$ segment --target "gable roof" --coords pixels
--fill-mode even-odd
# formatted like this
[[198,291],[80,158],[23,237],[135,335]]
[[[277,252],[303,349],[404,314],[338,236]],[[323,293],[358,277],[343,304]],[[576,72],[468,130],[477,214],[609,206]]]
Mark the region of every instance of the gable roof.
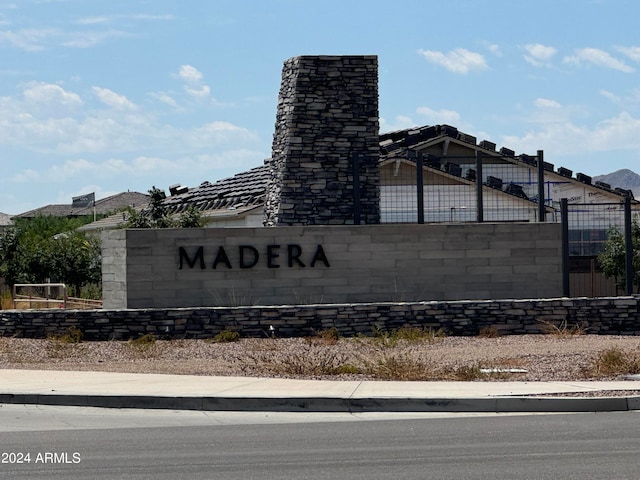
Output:
[[95,201],[95,205],[79,207],[75,207],[71,204],[55,204],[49,205],[28,211],[14,216],[22,218],[33,218],[37,216],[72,217],[77,217],[96,214],[102,215],[114,212],[127,207],[139,207],[146,206],[149,202],[149,196],[138,192],[123,192]]
[[171,214],[181,213],[191,205],[202,211],[212,211],[246,209],[264,205],[269,175],[268,159],[263,165],[235,175],[231,177],[214,182],[216,183],[205,182],[200,185],[185,192],[167,197],[164,202]]
[[[446,148],[451,145],[474,150],[482,152],[486,156],[498,157],[505,162],[530,168],[537,168],[537,160],[534,155],[521,154],[516,156],[515,151],[506,147],[502,147],[498,151],[495,143],[484,140],[478,143],[476,137],[459,131],[456,127],[446,125],[417,127],[380,134],[381,162],[393,158],[407,158],[415,161],[416,152],[431,145],[445,142]],[[593,181],[592,177],[583,173],[577,173],[573,176],[574,171],[561,167],[556,168],[553,164],[543,161],[543,166],[546,176],[554,177],[559,181],[585,186],[595,191],[605,193],[613,198],[630,196],[634,202],[633,194],[631,190],[619,188],[600,181]],[[445,153],[441,156],[429,154],[427,155],[438,162],[446,160],[447,154]],[[425,164],[430,164],[429,159],[425,159]],[[435,169],[440,169],[439,165],[435,164]]]

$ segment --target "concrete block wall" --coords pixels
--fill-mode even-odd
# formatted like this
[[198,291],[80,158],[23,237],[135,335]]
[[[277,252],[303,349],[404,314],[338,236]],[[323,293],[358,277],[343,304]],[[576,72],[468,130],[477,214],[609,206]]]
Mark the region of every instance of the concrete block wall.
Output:
[[379,174],[378,65],[376,56],[300,56],[287,60],[283,67],[270,166],[270,179],[267,191],[264,222],[265,226],[288,225],[354,224],[354,186],[353,155],[358,155],[359,193],[362,223],[372,224],[380,222],[379,203]]
[[116,308],[127,304],[127,270],[126,261],[127,255],[126,234],[126,230],[113,230],[109,236],[103,236],[101,240],[102,250],[102,270],[103,292],[103,306],[106,308]]
[[104,233],[104,302],[105,308],[151,308],[328,303],[558,297],[562,292],[560,224],[484,224],[320,226],[269,228],[123,230]]
[[572,298],[434,302],[261,306],[163,309],[83,310],[62,310],[0,311],[0,336],[14,336],[28,338],[45,338],[52,335],[63,334],[71,327],[80,328],[86,340],[126,340],[149,334],[162,338],[211,338],[224,330],[238,331],[242,337],[263,338],[269,336],[272,325],[278,337],[310,336],[331,328],[337,328],[342,336],[371,335],[373,328],[387,332],[403,327],[443,329],[447,335],[462,336],[476,336],[488,327],[503,335],[552,333],[553,326],[571,328],[578,327],[590,334],[615,335],[640,335],[640,296],[598,298]]

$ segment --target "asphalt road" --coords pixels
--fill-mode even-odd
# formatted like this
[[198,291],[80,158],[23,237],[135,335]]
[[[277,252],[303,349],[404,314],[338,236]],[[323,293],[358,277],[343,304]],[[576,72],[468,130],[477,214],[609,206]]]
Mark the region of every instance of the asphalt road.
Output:
[[[636,479],[640,477],[640,416],[638,412],[557,415],[425,415],[410,419],[396,414],[361,418],[350,416],[283,416],[254,413],[252,417],[235,414],[203,415],[198,412],[109,412],[102,415],[98,409],[53,410],[53,415],[45,409],[22,410],[0,407],[0,478],[95,479],[279,479],[597,479]],[[27,455],[31,457],[29,463],[18,463],[18,454]]]

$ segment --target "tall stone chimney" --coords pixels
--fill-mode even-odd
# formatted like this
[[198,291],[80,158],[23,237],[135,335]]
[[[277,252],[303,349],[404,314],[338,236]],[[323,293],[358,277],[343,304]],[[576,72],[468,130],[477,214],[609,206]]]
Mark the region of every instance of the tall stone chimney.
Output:
[[361,223],[372,224],[379,223],[379,152],[378,67],[376,56],[298,56],[284,62],[278,103],[264,221],[265,226],[293,225],[353,224],[358,215]]

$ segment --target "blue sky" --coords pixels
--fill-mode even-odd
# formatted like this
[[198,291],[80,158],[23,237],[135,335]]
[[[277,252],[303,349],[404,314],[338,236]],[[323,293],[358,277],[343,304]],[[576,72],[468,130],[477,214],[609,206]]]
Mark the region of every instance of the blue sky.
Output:
[[0,212],[15,214],[52,203],[70,203],[72,197],[95,191],[97,199],[126,190],[146,192],[153,186],[164,188],[177,183],[193,187],[205,181],[214,181],[258,165],[270,155],[282,65],[286,59],[299,55],[378,54],[381,131],[443,123],[524,154],[544,150],[546,161],[594,176],[625,168],[640,172],[640,38],[637,33],[640,4],[637,0],[457,0],[441,1],[419,0],[321,0],[0,0]]

